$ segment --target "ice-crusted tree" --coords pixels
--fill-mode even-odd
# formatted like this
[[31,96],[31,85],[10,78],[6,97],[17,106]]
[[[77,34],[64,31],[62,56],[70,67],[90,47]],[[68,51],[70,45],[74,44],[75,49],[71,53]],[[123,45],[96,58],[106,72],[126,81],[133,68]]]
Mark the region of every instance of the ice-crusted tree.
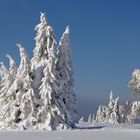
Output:
[[131,101],[127,101],[125,102],[121,105],[120,105],[119,109],[121,118],[121,123],[129,123],[130,121],[129,122],[128,117],[131,113],[131,110],[133,102]]
[[46,65],[49,58],[48,57],[49,49],[53,47],[56,43],[55,37],[53,29],[50,25],[48,25],[45,13],[41,13],[40,18],[40,23],[35,27],[35,31],[37,31],[37,33],[35,38],[36,46],[34,50],[33,51],[33,58],[31,60],[31,68],[32,72],[33,86],[36,93],[40,92],[38,90],[38,89],[41,83],[41,80],[43,76],[43,72],[44,68]]
[[100,105],[99,105],[96,115],[96,122],[102,122],[102,123],[106,122],[106,106]]
[[9,79],[9,72],[7,68],[5,66],[3,62],[0,62],[0,79],[1,79],[0,83],[1,81],[0,86],[0,96],[1,96],[5,95],[9,87],[7,87],[7,83]]
[[10,80],[10,76],[9,72],[3,63],[2,61],[0,64],[1,65],[0,68],[0,77],[1,81],[0,88],[0,123],[2,119],[2,122],[4,117],[5,117],[3,114],[3,108],[8,102],[7,96],[7,92],[9,88],[10,84],[9,86]]
[[33,89],[31,85],[30,70],[30,62],[27,56],[24,48],[19,44],[17,44],[17,45],[19,49],[21,59],[19,67],[17,70],[16,78],[10,88],[7,93],[7,97],[8,101],[6,105],[2,108],[3,119],[0,121],[3,121],[3,127],[17,129],[15,128],[28,129],[32,128],[36,125],[37,119],[36,121],[35,115],[36,109],[35,111],[35,106],[37,103],[37,101],[35,97]]
[[69,119],[73,121],[76,121],[77,119],[77,113],[76,102],[76,98],[74,90],[73,70],[72,66],[71,53],[70,47],[69,30],[69,26],[67,26],[65,32],[63,34],[59,43],[58,56],[57,70],[59,74],[59,88],[61,89],[63,96],[63,101],[69,113]]
[[106,118],[109,123],[121,123],[121,121],[119,109],[119,102],[118,104],[119,97],[118,97],[115,99],[113,99],[113,94],[111,90],[110,95],[109,102],[107,111],[106,112]]
[[64,129],[69,127],[69,124],[67,119],[68,117],[68,113],[62,99],[61,93],[61,89],[59,89],[58,84],[58,74],[56,70],[56,65],[57,59],[55,51],[54,52],[55,47],[54,45],[54,47],[49,49],[49,58],[48,63],[45,68],[43,72],[44,76],[42,80],[42,83],[40,87],[40,94],[39,92],[41,105],[39,109],[38,116],[39,123],[43,125],[39,128],[43,129],[50,130]]
[[91,123],[92,121],[92,115],[90,113],[88,117],[88,122]]
[[84,121],[84,116],[83,116],[79,119],[78,123],[83,123]]
[[16,77],[17,70],[16,63],[14,60],[11,56],[7,54],[6,56],[9,60],[9,68],[10,80],[11,83],[10,84],[10,87],[14,81]]
[[109,102],[107,107],[105,106],[99,106],[99,108],[97,112],[96,119],[98,122],[104,122],[116,124],[117,123],[121,123],[121,117],[119,107],[119,105],[118,101],[119,99],[118,96],[115,100],[113,97],[112,90],[110,93]]
[[120,106],[121,121],[122,123],[129,124],[135,123],[135,121],[139,121],[140,119],[140,101],[127,101]]
[[135,100],[132,104],[130,111],[131,110],[130,114],[127,115],[127,123],[131,123],[130,124],[134,123],[135,119],[140,117],[140,102],[136,101]]
[[133,99],[137,101],[140,101],[140,70],[138,69],[134,69],[133,73],[132,74],[132,78],[129,82],[128,84],[132,91],[133,95]]
[[7,103],[7,93],[9,89],[14,81],[16,73],[16,69],[17,70],[15,62],[10,55],[6,55],[6,56],[9,60],[9,70],[4,66],[3,62],[1,62],[0,73],[1,78],[1,82],[0,97],[0,104],[1,108],[3,108],[1,107]]

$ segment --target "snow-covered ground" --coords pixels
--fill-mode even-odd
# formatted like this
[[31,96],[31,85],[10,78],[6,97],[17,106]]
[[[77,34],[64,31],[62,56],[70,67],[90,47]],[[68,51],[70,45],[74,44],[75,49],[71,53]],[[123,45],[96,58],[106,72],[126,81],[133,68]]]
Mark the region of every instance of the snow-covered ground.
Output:
[[79,129],[73,130],[55,131],[47,131],[49,132],[43,131],[1,131],[0,134],[0,140],[47,140],[45,139],[50,140],[140,140],[140,125],[135,125],[137,124],[131,125],[117,125],[99,124],[93,124],[95,125],[84,123],[79,126]]

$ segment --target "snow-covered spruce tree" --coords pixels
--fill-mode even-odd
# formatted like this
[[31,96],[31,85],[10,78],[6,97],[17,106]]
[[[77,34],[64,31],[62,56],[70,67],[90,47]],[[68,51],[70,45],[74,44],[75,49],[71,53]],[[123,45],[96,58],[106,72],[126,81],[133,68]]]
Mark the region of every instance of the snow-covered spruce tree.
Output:
[[69,120],[73,121],[77,121],[77,116],[76,100],[76,96],[74,90],[73,70],[72,67],[71,53],[70,48],[69,30],[69,26],[67,26],[65,32],[63,34],[59,43],[58,56],[57,70],[59,75],[59,88],[61,89],[63,96],[63,101],[69,113]]
[[6,56],[9,60],[9,68],[10,80],[11,83],[10,84],[10,87],[14,81],[16,77],[17,69],[16,64],[12,57],[11,56],[7,54]]
[[135,119],[139,117],[140,117],[140,103],[137,101],[135,101],[132,103],[131,110],[130,114],[127,115],[127,123],[131,123],[130,124],[134,123]]
[[140,70],[139,69],[135,69],[133,73],[132,74],[132,78],[129,82],[128,84],[132,91],[133,95],[133,99],[136,101],[140,101]]
[[8,101],[7,96],[7,92],[9,88],[10,84],[9,86],[10,82],[10,76],[9,72],[3,63],[4,62],[0,62],[0,66],[1,64],[0,69],[0,76],[1,82],[0,87],[0,122],[3,122],[1,120],[3,120],[5,116],[3,114],[3,109],[2,108],[6,105]]
[[80,123],[83,123],[84,121],[84,116],[83,116],[79,119],[78,124]]
[[2,110],[4,106],[8,103],[7,93],[9,89],[13,83],[15,78],[16,72],[17,70],[15,62],[11,57],[10,55],[5,56],[9,59],[9,69],[8,71],[2,62],[1,63],[0,73],[1,77],[1,82],[0,97],[0,108],[1,106],[0,111],[0,119],[3,119]]
[[96,121],[99,122],[103,122],[116,124],[117,123],[121,123],[121,117],[119,108],[119,104],[118,102],[119,98],[118,97],[115,99],[113,99],[113,95],[111,90],[109,100],[108,107],[104,106],[99,106],[99,108],[97,112]]
[[115,99],[113,99],[113,95],[111,90],[110,95],[109,102],[107,111],[106,112],[106,118],[109,123],[115,123],[113,124],[117,123],[121,123],[121,119],[119,109],[119,102],[118,104],[119,97],[118,97]]
[[41,13],[40,18],[40,23],[35,27],[35,31],[37,31],[36,37],[35,38],[36,46],[33,52],[33,58],[31,60],[31,67],[32,73],[33,85],[36,95],[37,95],[39,91],[38,92],[39,87],[41,84],[41,80],[43,77],[43,73],[44,67],[45,67],[47,63],[49,50],[52,46],[56,45],[56,43],[53,30],[51,26],[48,25],[46,18],[45,13]]
[[18,44],[17,46],[19,47],[20,55],[21,59],[19,67],[17,71],[16,78],[10,88],[7,93],[7,97],[8,101],[6,105],[2,108],[3,116],[5,116],[2,121],[3,121],[3,126],[6,129],[10,128],[11,129],[34,129],[35,125],[36,125],[37,121],[35,117],[36,111],[35,107],[37,103],[37,101],[35,97],[33,89],[31,85],[30,70],[30,62],[26,54],[25,50],[22,46]]
[[89,114],[88,121],[90,124],[92,121],[92,116],[93,115]]
[[126,102],[121,105],[120,105],[119,109],[121,118],[121,123],[127,123],[125,124],[130,123],[129,119],[129,115],[131,114],[131,110],[133,103],[132,101],[126,101]]
[[92,114],[92,122],[95,122],[95,114]]
[[10,77],[9,76],[9,72],[3,63],[4,62],[0,62],[0,80],[1,78],[0,85],[0,95],[1,97],[6,94],[8,89],[10,88],[8,87],[7,86],[7,82],[8,82]]
[[40,94],[40,100],[41,106],[39,107],[39,111],[37,116],[40,123],[40,129],[50,130],[65,129],[69,127],[68,113],[66,109],[65,105],[63,102],[63,100],[61,92],[62,92],[60,88],[59,90],[58,83],[59,83],[58,78],[58,74],[56,70],[56,65],[57,59],[55,51],[55,45],[54,47],[49,49],[48,56],[49,57],[48,62],[43,72],[44,77],[43,77],[41,86],[40,87],[40,91],[39,96]]
[[104,123],[106,122],[106,106],[100,105],[99,105],[96,115],[96,120],[94,121]]

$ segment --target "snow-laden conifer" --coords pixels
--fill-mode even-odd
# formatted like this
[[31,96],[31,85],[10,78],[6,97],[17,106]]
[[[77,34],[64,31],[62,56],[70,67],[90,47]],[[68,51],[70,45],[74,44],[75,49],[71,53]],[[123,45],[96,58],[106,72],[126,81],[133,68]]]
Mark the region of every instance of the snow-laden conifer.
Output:
[[68,110],[70,116],[69,116],[72,121],[76,121],[77,119],[77,113],[76,102],[76,98],[74,90],[74,86],[73,73],[72,63],[71,56],[70,46],[69,31],[69,26],[67,26],[65,32],[63,34],[59,43],[58,56],[57,70],[59,74],[59,88],[61,89],[63,96],[63,101],[65,105],[67,110]]
[[8,89],[9,89],[8,85],[7,81],[8,82],[10,77],[8,76],[10,76],[9,73],[8,69],[6,68],[3,62],[0,62],[0,80],[1,78],[0,85],[0,96],[1,96],[5,95]]
[[90,113],[88,117],[88,122],[91,123],[92,121],[92,115]]
[[0,93],[1,91],[0,96],[0,108],[1,106],[0,111],[0,119],[4,119],[5,116],[3,114],[3,109],[6,104],[8,104],[9,101],[10,103],[9,97],[8,99],[8,94],[7,94],[9,90],[15,79],[17,69],[16,66],[15,62],[10,55],[6,55],[6,56],[9,60],[9,70],[7,70],[7,69],[1,61],[0,75],[1,73],[1,88]]
[[[17,71],[16,78],[8,91],[7,96],[8,101],[6,105],[2,108],[3,112],[3,116],[5,116],[5,118],[3,118],[3,122],[6,128],[10,128],[14,129],[18,128],[29,129],[29,127],[32,127],[31,128],[35,125],[36,125],[37,120],[35,118],[35,106],[37,103],[32,86],[31,87],[30,69],[30,62],[26,54],[25,50],[22,46],[18,44],[17,46],[18,46],[20,54],[20,57],[21,59],[19,67]],[[29,118],[30,120],[30,125],[29,124]],[[27,122],[28,120],[28,125],[26,124]]]
[[119,108],[119,104],[118,102],[119,98],[118,97],[115,99],[114,100],[112,92],[111,90],[110,94],[108,106],[99,106],[99,108],[97,112],[96,119],[97,122],[103,122],[117,124],[117,123],[121,123],[121,117]]
[[9,60],[9,71],[11,82],[13,83],[15,79],[17,71],[16,63],[11,56],[7,54],[6,56]]
[[43,72],[44,68],[46,65],[49,58],[48,57],[49,49],[56,45],[55,37],[54,32],[51,26],[49,25],[48,25],[45,13],[41,13],[40,18],[40,23],[35,27],[35,31],[37,31],[37,33],[35,38],[36,46],[34,50],[33,51],[33,58],[31,60],[31,68],[32,72],[33,86],[36,93],[40,92],[38,90],[38,89],[41,83],[41,80],[43,76]]
[[101,122],[102,123],[106,122],[106,106],[100,105],[99,105],[96,115],[96,122]]
[[64,129],[68,127],[68,123],[67,116],[68,114],[66,108],[64,104],[61,96],[59,87],[58,86],[58,82],[59,82],[57,78],[56,66],[57,58],[53,48],[50,48],[48,57],[49,57],[48,63],[45,68],[43,72],[44,76],[42,80],[42,83],[40,87],[40,94],[39,92],[40,98],[41,106],[39,109],[38,116],[39,121],[42,125],[41,127],[42,129],[53,130],[60,129]]
[[125,114],[127,115],[126,118],[126,123],[133,124],[131,123],[135,123],[136,119],[137,121],[140,120],[140,101],[134,101],[130,103],[132,104],[131,105],[129,109],[129,114]]
[[132,78],[129,82],[129,84],[128,84],[131,89],[133,94],[133,98],[135,101],[139,101],[140,99],[140,70],[139,69],[135,69],[133,73],[132,74]]
[[10,84],[9,86],[10,82],[11,84],[10,80],[10,76],[9,72],[3,63],[4,62],[0,62],[0,66],[1,64],[0,69],[0,76],[1,82],[0,87],[1,85],[0,90],[0,127],[3,122],[3,120],[8,116],[5,116],[5,110],[3,109],[8,102],[9,100],[7,98],[7,93],[9,89]]
[[84,121],[84,116],[82,116],[79,120],[78,122],[81,123],[85,122]]
[[118,96],[115,100],[113,97],[113,94],[111,90],[110,95],[108,107],[106,113],[106,121],[110,123],[120,123],[121,122],[119,108],[119,103],[118,102],[119,98]]

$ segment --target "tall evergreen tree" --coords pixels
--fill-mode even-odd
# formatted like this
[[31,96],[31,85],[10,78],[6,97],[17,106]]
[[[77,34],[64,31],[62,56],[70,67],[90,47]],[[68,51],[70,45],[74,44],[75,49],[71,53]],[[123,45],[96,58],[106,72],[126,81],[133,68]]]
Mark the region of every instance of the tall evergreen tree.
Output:
[[128,84],[132,91],[133,95],[133,99],[136,101],[140,101],[140,70],[139,69],[135,69],[133,73],[132,74],[132,78],[129,82]]
[[51,26],[48,25],[46,18],[45,13],[41,13],[40,18],[40,22],[35,28],[35,29],[37,32],[35,39],[36,45],[36,46],[33,52],[34,54],[33,53],[33,58],[31,60],[31,68],[33,73],[32,74],[33,82],[33,86],[35,90],[36,93],[40,92],[38,90],[38,89],[41,84],[41,80],[43,77],[43,72],[44,68],[46,65],[49,58],[48,57],[49,49],[56,45],[56,43],[53,30]]
[[56,67],[57,58],[53,48],[50,48],[49,51],[49,58],[48,63],[45,68],[43,72],[44,73],[44,77],[43,77],[41,86],[40,87],[40,94],[39,92],[40,98],[41,104],[42,104],[40,108],[39,109],[38,116],[40,121],[43,125],[42,128],[45,129],[53,130],[60,129],[64,129],[70,126],[67,125],[69,125],[67,121],[67,111],[64,104],[63,105],[62,99],[59,93],[58,80],[57,76]]
[[69,31],[69,26],[67,26],[66,29],[61,38],[59,45],[60,46],[58,50],[58,57],[57,70],[59,74],[59,88],[61,89],[63,96],[63,101],[66,106],[67,111],[68,109],[69,115],[69,119],[73,121],[76,121],[77,119],[77,115],[76,100],[76,96],[74,90],[73,70],[72,66],[71,53],[70,48]]

